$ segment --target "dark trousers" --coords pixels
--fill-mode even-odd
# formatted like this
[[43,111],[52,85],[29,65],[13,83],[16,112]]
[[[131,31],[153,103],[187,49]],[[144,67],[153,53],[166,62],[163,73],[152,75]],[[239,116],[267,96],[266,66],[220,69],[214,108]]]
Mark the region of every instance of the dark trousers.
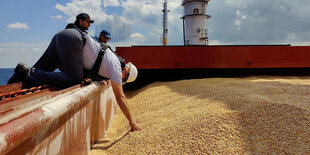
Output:
[[[63,86],[65,87],[74,85],[82,82],[83,78],[83,40],[81,34],[77,30],[71,29],[66,29],[57,33],[53,38],[46,51],[30,70],[28,74],[28,78],[31,83],[37,85],[42,85],[49,84],[59,86]],[[53,72],[60,67],[63,72]]]

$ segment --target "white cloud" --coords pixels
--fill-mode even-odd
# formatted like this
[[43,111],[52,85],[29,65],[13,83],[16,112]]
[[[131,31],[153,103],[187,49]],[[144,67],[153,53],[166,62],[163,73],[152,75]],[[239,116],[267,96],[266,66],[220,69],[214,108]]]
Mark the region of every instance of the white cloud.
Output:
[[226,45],[224,44],[228,45],[230,43],[226,43],[219,41],[221,40],[209,40],[209,45]]
[[32,51],[39,52],[43,50],[41,49],[36,47],[32,49]]
[[26,30],[30,28],[28,26],[27,23],[23,23],[17,22],[15,23],[11,23],[6,27],[9,29],[25,29]]
[[104,6],[104,7],[111,6],[115,7],[120,5],[119,1],[117,0],[103,0]]
[[[209,40],[219,40],[222,42],[226,42],[240,44],[264,44],[285,43],[293,44],[305,41],[310,41],[310,36],[306,35],[310,33],[309,26],[310,28],[310,21],[305,19],[310,19],[310,1],[304,0],[288,1],[290,0],[263,0],[259,1],[251,0],[225,0],[226,3],[221,3],[218,1],[210,1],[208,11],[212,16],[211,20],[207,20],[208,29],[212,30],[209,34]],[[295,37],[292,36],[293,33]]]
[[133,33],[135,34],[131,34],[130,37],[133,38],[138,38],[143,39],[144,37],[142,34],[138,33]]
[[[207,22],[208,35],[210,42],[235,44],[257,44],[270,43],[268,44],[290,41],[287,43],[292,43],[301,42],[306,40],[310,40],[310,30],[307,29],[310,27],[310,21],[306,20],[310,18],[310,1],[306,0],[288,1],[290,0],[263,0],[259,1],[251,0],[226,0],[222,1],[210,1],[206,12],[213,17]],[[132,43],[147,44],[160,44],[160,38],[162,34],[162,14],[163,0],[156,1],[154,0],[72,0],[71,2],[64,5],[57,4],[55,7],[69,17],[66,21],[71,22],[75,21],[75,16],[79,13],[84,12],[88,13],[96,22],[90,27],[91,34],[96,35],[103,29],[110,31],[112,35],[111,43],[124,45],[127,41],[128,46]],[[183,44],[183,26],[180,18],[183,14],[183,10],[180,0],[168,0],[168,8],[170,11],[168,15],[168,44]],[[110,8],[106,6],[113,6],[118,7],[112,9],[122,9],[123,13],[115,15],[107,14]],[[140,34],[144,37],[139,38],[136,34]],[[292,37],[293,33],[296,37]]]
[[241,21],[237,19],[236,19],[234,23],[235,23],[235,24],[238,28],[240,30]]
[[44,52],[48,46],[50,42],[43,42],[41,43],[28,43],[30,44],[24,43],[0,43],[1,54],[0,61],[0,68],[10,68],[15,67],[18,62],[23,62],[28,65],[30,66],[34,65],[34,64]]
[[110,15],[103,21],[97,21],[95,25],[94,25],[90,27],[95,28],[95,35],[99,35],[100,32],[104,29],[110,32],[111,34],[111,41],[113,42],[117,41],[116,42],[120,41],[125,40],[130,37],[130,35],[132,32],[132,24],[123,17],[122,17],[115,15]]
[[96,32],[94,31],[96,30],[90,29],[92,30],[88,30],[88,34],[91,36],[97,36]]
[[162,5],[161,1],[154,1],[146,0],[148,1],[142,0],[128,0],[123,2],[122,3],[121,5],[124,9],[124,16],[134,22],[138,26],[152,26],[153,23],[158,22],[162,14],[161,9],[162,11]]
[[55,16],[51,16],[52,19],[60,19],[65,18],[63,16],[59,15]]
[[239,10],[236,10],[236,15],[239,16],[241,15],[239,14],[241,14]]
[[101,0],[74,0],[70,3],[66,3],[66,5],[56,4],[56,9],[60,10],[61,11],[69,17],[67,20],[69,22],[74,22],[76,18],[76,15],[83,12],[89,14],[92,19],[95,19],[95,23],[98,19],[102,20],[106,20],[105,19],[107,15],[102,11],[101,6],[102,5]]
[[145,38],[142,34],[138,33],[135,33],[130,35],[130,39],[136,42],[137,43],[143,43],[143,42]]
[[[125,18],[129,20],[132,24],[134,29],[138,29],[138,33],[144,34],[144,44],[148,44],[157,45],[161,44],[160,38],[162,34],[162,16],[163,2],[162,0],[158,1],[144,0],[126,0],[128,1],[123,1],[121,5],[124,9],[123,13]],[[182,20],[179,18],[182,16],[182,12],[181,1],[177,0],[168,0],[168,8],[170,11],[168,14],[168,44],[182,44]]]
[[241,29],[241,25],[244,19],[245,20],[246,19],[246,15],[243,15],[246,13],[239,11],[241,10],[236,10],[236,17],[234,23],[238,30],[240,31]]
[[[66,21],[70,22],[74,22],[76,18],[76,15],[82,12],[89,14],[92,19],[94,19],[95,23],[89,28],[89,32],[92,32],[92,35],[98,35],[101,30],[105,29],[111,32],[112,37],[112,41],[119,41],[127,39],[130,35],[132,30],[131,23],[125,18],[120,16],[114,15],[109,15],[104,12],[101,7],[103,5],[101,0],[74,0],[70,3],[66,3],[65,7],[64,5],[56,4],[56,8],[64,13],[69,16],[68,20]],[[111,0],[107,1],[105,0],[104,3],[112,2]],[[113,2],[113,6],[117,6],[115,2]]]
[[[128,45],[129,44],[138,40],[142,44],[160,44],[160,39],[162,32],[162,13],[163,1],[145,0],[120,0],[72,0],[71,3],[67,3],[64,5],[56,4],[56,8],[61,11],[70,17],[66,20],[69,22],[73,22],[75,18],[78,13],[85,12],[89,14],[91,18],[95,20],[95,23],[89,28],[89,32],[91,32],[91,34],[98,35],[101,30],[105,29],[111,32],[112,38],[111,42],[117,42],[128,41]],[[170,24],[168,26],[171,39],[168,38],[168,44],[170,39],[174,44],[182,39],[182,21],[180,18],[182,15],[182,11],[181,2],[178,0],[169,0],[168,5],[168,9],[170,10],[168,19]],[[123,9],[122,15],[112,14],[114,15],[107,14],[104,10],[108,11],[106,6],[116,6]],[[132,34],[141,34],[145,37],[143,39],[141,38],[131,37]]]
[[[252,0],[226,0],[226,4],[231,7],[244,8],[246,8],[248,3],[250,3],[248,2]],[[214,3],[212,0],[211,3]]]

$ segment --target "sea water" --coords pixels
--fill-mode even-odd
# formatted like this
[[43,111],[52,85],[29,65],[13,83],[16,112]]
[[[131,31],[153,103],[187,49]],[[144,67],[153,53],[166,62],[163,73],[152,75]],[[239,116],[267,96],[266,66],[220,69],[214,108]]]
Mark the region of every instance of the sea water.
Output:
[[[13,75],[14,71],[15,68],[0,68],[0,85],[6,85],[11,76]],[[61,70],[57,69],[53,72],[61,72],[59,71]]]
[[10,80],[8,79],[12,76],[14,72],[14,68],[0,68],[0,85],[6,85],[8,80]]

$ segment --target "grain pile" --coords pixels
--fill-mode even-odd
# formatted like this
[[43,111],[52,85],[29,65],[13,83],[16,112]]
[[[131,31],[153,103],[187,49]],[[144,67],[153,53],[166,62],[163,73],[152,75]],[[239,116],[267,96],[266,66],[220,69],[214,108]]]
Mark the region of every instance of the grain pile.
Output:
[[310,154],[310,77],[248,77],[246,78],[213,78],[177,81],[173,82],[156,82],[149,85],[136,92],[127,92],[130,108],[137,121],[143,129],[139,132],[128,132],[129,126],[125,117],[120,111],[115,117],[106,137],[93,147],[90,155],[103,154]]

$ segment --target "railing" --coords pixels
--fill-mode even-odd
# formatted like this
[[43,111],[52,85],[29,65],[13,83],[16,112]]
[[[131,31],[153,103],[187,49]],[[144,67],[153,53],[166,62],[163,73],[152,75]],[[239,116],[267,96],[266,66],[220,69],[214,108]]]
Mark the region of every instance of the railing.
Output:
[[0,154],[75,154],[88,154],[92,145],[98,140],[104,137],[117,107],[115,97],[111,85],[103,81],[98,83],[92,83],[83,87],[77,86],[64,90],[52,92],[45,92],[43,96],[39,95],[34,99],[34,95],[26,96],[18,100],[17,98],[11,102],[0,102]]

